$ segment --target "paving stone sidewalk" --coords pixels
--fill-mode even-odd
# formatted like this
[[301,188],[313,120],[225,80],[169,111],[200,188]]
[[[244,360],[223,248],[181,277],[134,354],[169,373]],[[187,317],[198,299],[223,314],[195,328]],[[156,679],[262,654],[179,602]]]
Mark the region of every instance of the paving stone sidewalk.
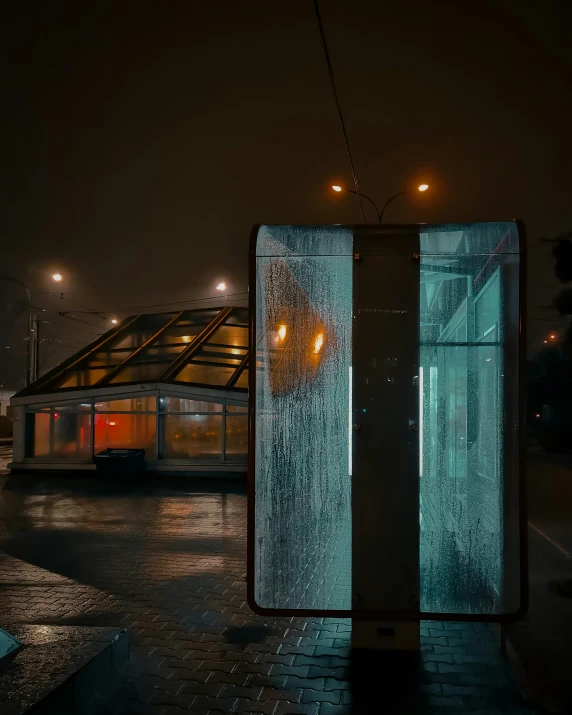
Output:
[[102,713],[149,715],[239,713],[341,715],[352,712],[385,713],[526,713],[499,649],[497,629],[473,624],[422,622],[422,663],[405,674],[401,669],[378,669],[369,680],[368,705],[356,704],[356,673],[350,660],[351,621],[342,619],[269,619],[252,614],[245,601],[246,501],[243,484],[218,481],[174,487],[110,487],[98,482],[0,477],[0,625],[8,628],[13,623],[122,627],[129,630],[132,645],[130,662],[124,687],[115,702],[101,705]]

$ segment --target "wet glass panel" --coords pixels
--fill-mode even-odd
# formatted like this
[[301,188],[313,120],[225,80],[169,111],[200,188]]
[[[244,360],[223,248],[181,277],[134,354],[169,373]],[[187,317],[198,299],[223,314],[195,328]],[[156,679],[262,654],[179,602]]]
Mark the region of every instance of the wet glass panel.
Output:
[[177,381],[218,386],[225,386],[235,372],[236,368],[212,366],[193,363],[189,363],[173,378]]
[[[259,233],[257,249],[257,257],[256,320],[257,356],[256,393],[250,397],[256,400],[255,489],[255,600],[263,608],[350,609],[351,603],[351,485],[349,457],[349,419],[352,301],[352,230],[340,227],[286,227],[262,226]],[[246,387],[246,371],[236,384]]]
[[249,372],[248,368],[245,368],[240,375],[233,387],[239,388],[248,389],[249,384]]
[[209,338],[209,343],[211,343],[248,348],[248,330],[246,327],[242,327],[229,325],[223,325],[216,330]]
[[129,348],[133,349],[139,347],[150,338],[175,315],[172,313],[164,313],[139,316],[130,326],[120,333],[107,344],[107,348]]
[[154,412],[156,409],[156,396],[140,396],[136,397],[97,402],[95,404],[95,410],[101,412],[120,412],[124,411],[129,412]]
[[165,368],[169,363],[165,362],[159,362],[155,363],[126,365],[111,379],[110,384],[121,383],[154,381]]
[[187,324],[185,325],[178,325],[168,328],[158,336],[158,338],[153,342],[153,346],[166,345],[171,345],[180,344],[187,347],[203,329],[205,326],[201,324]]
[[172,397],[161,397],[160,400],[161,407],[164,411],[169,412],[193,413],[210,412],[222,412],[222,404],[198,400]]
[[208,344],[202,345],[201,354],[204,355],[208,355],[212,354],[226,357],[231,356],[237,356],[241,358],[244,358],[248,352],[247,348],[226,347],[218,346],[212,346]]
[[247,415],[226,415],[226,458],[234,456],[242,455],[246,456],[248,445],[248,426]]
[[518,254],[519,250],[518,230],[516,222],[484,222],[468,224],[455,224],[424,226],[420,236],[421,254],[427,254],[487,255],[494,254]]
[[242,406],[226,404],[226,411],[229,412],[244,412],[244,413],[248,412],[248,408],[246,406]]
[[53,387],[58,389],[88,387],[96,384],[100,380],[109,372],[109,368],[102,369],[96,368],[97,369],[76,370],[65,374],[59,378],[59,382],[56,382]]
[[146,458],[153,459],[155,455],[156,439],[156,414],[111,414],[94,414],[94,430],[95,436],[94,455],[108,448],[144,448],[146,453]]
[[216,348],[211,348],[211,351],[206,351],[201,348],[192,356],[192,362],[201,362],[216,363],[226,365],[233,365],[238,366],[243,362],[244,355],[233,355],[229,353],[216,352]]
[[480,340],[496,340],[495,334],[491,334],[496,331],[501,319],[500,312],[500,273],[498,270],[491,278],[478,296],[475,301],[476,329],[476,337]]
[[67,459],[87,460],[91,459],[91,415],[86,413],[75,413],[56,411],[54,412],[53,427],[54,432],[52,457],[63,457]]
[[154,347],[144,348],[132,358],[130,364],[135,364],[149,362],[162,362],[175,359],[188,345],[184,344],[182,345],[169,346],[165,345]]
[[231,314],[224,323],[227,325],[241,325],[248,326],[249,320],[248,309],[244,308],[234,308]]
[[214,319],[220,313],[220,309],[207,309],[203,310],[196,310],[186,311],[176,323],[177,326],[196,324],[203,327]]
[[50,450],[50,423],[51,417],[49,412],[43,412],[34,414],[34,437],[33,456],[38,457],[49,456]]
[[[453,262],[436,265],[432,257],[421,257],[421,338],[419,384],[421,400],[420,425],[420,513],[421,610],[427,612],[483,614],[499,614],[516,610],[518,598],[518,504],[517,419],[503,420],[504,413],[518,415],[518,258],[500,253],[496,255],[456,256]],[[511,375],[505,376],[505,361],[511,353]],[[515,424],[513,444],[504,424]],[[453,274],[442,269],[455,267]]]
[[256,253],[257,257],[302,256],[352,256],[353,245],[350,230],[344,227],[331,226],[267,225],[262,225],[259,230],[257,241]]
[[103,350],[86,357],[81,363],[81,368],[90,368],[112,366],[118,365],[126,359],[133,352],[130,350],[125,350],[107,351]]
[[164,428],[164,457],[172,459],[205,458],[220,461],[222,454],[222,415],[167,415],[162,416]]

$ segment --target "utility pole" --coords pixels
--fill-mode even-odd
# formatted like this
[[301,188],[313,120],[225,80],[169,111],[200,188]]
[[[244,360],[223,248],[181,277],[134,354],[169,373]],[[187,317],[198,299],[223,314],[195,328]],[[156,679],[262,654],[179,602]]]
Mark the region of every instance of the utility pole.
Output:
[[33,369],[32,363],[33,361],[33,348],[32,344],[33,340],[33,322],[30,301],[30,295],[28,290],[28,302],[27,325],[27,332],[28,334],[26,342],[26,363],[25,386],[29,386],[32,381]]
[[39,317],[36,313],[33,317],[31,336],[32,344],[32,359],[31,382],[35,381],[39,378],[40,339],[39,329],[40,323]]

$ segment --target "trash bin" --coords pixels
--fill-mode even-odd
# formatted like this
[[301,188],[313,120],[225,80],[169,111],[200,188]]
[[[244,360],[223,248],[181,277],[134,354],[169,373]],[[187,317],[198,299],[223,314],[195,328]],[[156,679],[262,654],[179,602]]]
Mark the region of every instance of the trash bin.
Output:
[[131,478],[135,476],[140,472],[144,470],[145,462],[145,449],[131,449],[109,448],[95,455],[96,472],[104,477],[120,479]]

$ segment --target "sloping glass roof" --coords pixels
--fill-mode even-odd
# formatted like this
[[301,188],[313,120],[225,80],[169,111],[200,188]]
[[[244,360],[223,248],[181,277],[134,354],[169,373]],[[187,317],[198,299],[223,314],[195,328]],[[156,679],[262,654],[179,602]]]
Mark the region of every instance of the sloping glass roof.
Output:
[[226,307],[132,316],[126,319],[122,323],[18,393],[17,397],[81,389],[154,382],[181,384],[217,388],[247,390],[249,353],[248,332],[248,312],[246,308]]

